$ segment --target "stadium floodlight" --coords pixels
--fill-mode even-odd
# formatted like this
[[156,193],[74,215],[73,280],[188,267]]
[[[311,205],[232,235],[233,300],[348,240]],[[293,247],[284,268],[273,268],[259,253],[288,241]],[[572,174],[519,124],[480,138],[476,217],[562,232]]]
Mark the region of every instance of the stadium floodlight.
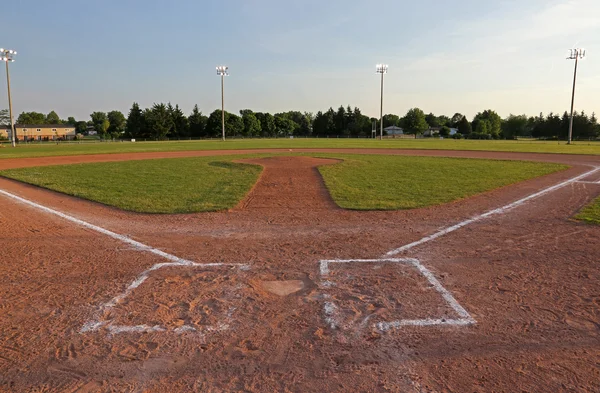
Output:
[[381,92],[380,113],[380,139],[383,140],[383,92],[384,76],[388,71],[388,65],[384,64],[377,64],[376,67],[376,73],[382,74],[381,75]]
[[221,81],[222,103],[222,140],[225,141],[225,128],[224,95],[224,77],[229,75],[227,66],[218,66],[216,67],[217,73],[217,75],[221,76]]
[[6,64],[7,86],[8,94],[9,112],[11,131],[11,138],[12,146],[15,147],[16,145],[16,139],[14,123],[12,107],[11,92],[10,88],[9,63],[15,61],[14,57],[17,53],[16,51],[2,48],[0,48],[0,61],[4,61]]
[[575,64],[574,73],[572,94],[571,111],[570,122],[568,134],[568,139],[567,144],[571,144],[572,140],[573,121],[574,111],[574,105],[575,91],[577,71],[578,61],[580,59],[584,59],[586,55],[585,49],[578,48],[574,48],[569,50],[571,54],[566,58],[569,60],[575,60]]

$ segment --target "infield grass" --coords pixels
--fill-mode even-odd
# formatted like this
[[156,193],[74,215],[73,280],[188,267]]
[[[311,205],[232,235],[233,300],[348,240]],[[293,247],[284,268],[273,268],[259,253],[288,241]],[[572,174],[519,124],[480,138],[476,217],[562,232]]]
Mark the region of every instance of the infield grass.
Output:
[[233,163],[231,157],[201,157],[196,158],[162,159],[120,162],[78,164],[18,169],[2,171],[1,175],[49,189],[133,212],[156,213],[186,213],[224,210],[235,206],[249,191],[256,182],[261,172],[261,166]]
[[342,208],[357,210],[392,210],[417,208],[447,203],[514,183],[569,168],[566,165],[520,161],[510,161],[452,158],[364,155],[335,155],[336,158],[341,158],[345,161],[338,164],[319,168],[334,201]]
[[[87,199],[130,211],[152,213],[186,213],[223,210],[233,207],[247,194],[258,178],[261,171],[260,167],[230,162],[247,156],[220,156],[80,164],[16,169],[1,171],[0,175],[67,194]],[[332,154],[309,154],[314,156],[344,159],[342,163],[320,167],[320,171],[335,202],[342,208],[360,210],[387,210],[408,209],[442,204],[517,182],[567,168],[565,165],[514,161],[426,157]]]
[[575,219],[588,223],[593,224],[600,225],[600,196],[590,204],[583,208],[575,217]]
[[571,145],[561,142],[521,140],[517,141],[499,141],[436,139],[387,139],[382,141],[370,139],[326,138],[305,138],[281,139],[259,139],[229,140],[225,142],[215,140],[191,141],[143,142],[117,142],[38,144],[20,144],[17,148],[13,148],[5,142],[0,149],[0,159],[6,158],[100,154],[138,152],[193,151],[202,150],[266,149],[335,148],[367,148],[455,150],[520,152],[578,154],[600,155],[600,142],[576,142]]

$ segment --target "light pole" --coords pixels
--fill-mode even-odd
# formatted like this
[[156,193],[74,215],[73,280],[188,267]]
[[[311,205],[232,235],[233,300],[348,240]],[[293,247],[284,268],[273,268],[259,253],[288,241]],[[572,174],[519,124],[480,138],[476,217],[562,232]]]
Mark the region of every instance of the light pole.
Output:
[[388,70],[388,65],[384,64],[377,64],[376,67],[376,73],[380,73],[381,75],[381,92],[380,113],[380,139],[383,140],[383,92],[384,78],[384,74],[386,74]]
[[571,144],[572,140],[573,119],[574,113],[574,105],[575,91],[577,71],[578,61],[580,59],[584,59],[587,52],[583,49],[577,48],[570,50],[570,55],[567,59],[571,60],[575,60],[573,84],[572,94],[571,111],[570,121],[567,144]]
[[224,101],[224,76],[230,75],[228,73],[228,67],[226,66],[217,66],[216,68],[217,72],[218,73],[216,74],[221,76],[221,81],[222,103],[222,140],[225,141],[225,122]]
[[9,66],[9,62],[14,62],[14,57],[17,53],[17,51],[0,48],[0,61],[4,61],[6,64],[7,86],[8,94],[9,109],[9,113],[11,129],[11,134],[12,146],[15,147],[16,145],[16,139],[14,123],[12,107],[12,103],[10,85]]

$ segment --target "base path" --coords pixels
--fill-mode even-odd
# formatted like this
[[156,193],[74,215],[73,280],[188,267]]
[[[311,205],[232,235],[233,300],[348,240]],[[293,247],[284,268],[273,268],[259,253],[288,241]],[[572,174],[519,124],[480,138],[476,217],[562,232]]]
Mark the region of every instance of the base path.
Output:
[[[442,230],[566,181],[600,165],[600,157],[510,153],[374,150],[373,154],[404,154],[534,160],[569,163],[570,169],[437,207],[395,212],[361,212],[338,209],[332,202],[315,167],[334,160],[287,156],[246,161],[265,166],[262,176],[245,201],[229,212],[182,215],[133,214],[0,178],[0,189],[90,224],[86,227],[0,194],[0,392],[17,392],[437,392],[600,392],[598,365],[600,357],[600,228],[571,221],[572,214],[600,194],[597,174],[543,194],[504,212],[475,221],[425,243],[417,242]],[[81,162],[263,152],[269,151],[158,153],[0,160],[0,168]],[[446,321],[457,317],[457,311],[468,313],[476,323],[460,325],[407,326],[393,321],[429,320]],[[171,265],[151,270],[170,260],[137,244],[142,244],[192,264]],[[378,258],[409,243],[419,243],[386,261]],[[96,226],[139,243],[133,243],[101,233]],[[322,260],[356,262],[328,264],[325,277],[320,269]],[[81,329],[92,320],[105,323],[96,329]],[[327,150],[342,153],[365,153],[358,150]]]

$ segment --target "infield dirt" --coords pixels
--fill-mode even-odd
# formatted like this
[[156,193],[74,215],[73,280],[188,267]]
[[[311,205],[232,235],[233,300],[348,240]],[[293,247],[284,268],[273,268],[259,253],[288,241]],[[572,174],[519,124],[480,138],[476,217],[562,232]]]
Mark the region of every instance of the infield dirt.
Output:
[[[358,212],[339,209],[333,203],[316,168],[336,161],[288,156],[251,160],[266,168],[246,200],[229,212],[166,216],[129,213],[0,178],[0,189],[129,237],[156,248],[198,263],[226,263],[246,265],[247,269],[235,267],[196,268],[172,267],[154,271],[142,285],[100,318],[109,324],[160,326],[165,331],[112,333],[105,327],[83,334],[80,329],[100,312],[100,306],[122,292],[141,273],[164,259],[1,196],[0,229],[2,248],[0,271],[0,391],[157,392],[592,392],[600,391],[600,227],[573,222],[569,217],[600,193],[600,185],[575,183],[496,216],[478,222],[400,255],[421,260],[478,323],[468,326],[405,327],[381,333],[371,322],[406,317],[444,317],[452,312],[421,276],[408,267],[378,263],[334,268],[335,287],[325,287],[318,268],[320,259],[380,258],[384,253],[493,208],[497,208],[599,166],[599,157],[508,153],[376,150],[363,153],[451,156],[550,161],[572,164],[570,169],[442,206],[398,212]],[[68,163],[235,153],[229,152],[158,153],[9,160],[0,160],[0,168]],[[328,325],[324,308],[326,300],[342,310],[343,322],[334,330]],[[176,330],[185,324],[195,330]]]

